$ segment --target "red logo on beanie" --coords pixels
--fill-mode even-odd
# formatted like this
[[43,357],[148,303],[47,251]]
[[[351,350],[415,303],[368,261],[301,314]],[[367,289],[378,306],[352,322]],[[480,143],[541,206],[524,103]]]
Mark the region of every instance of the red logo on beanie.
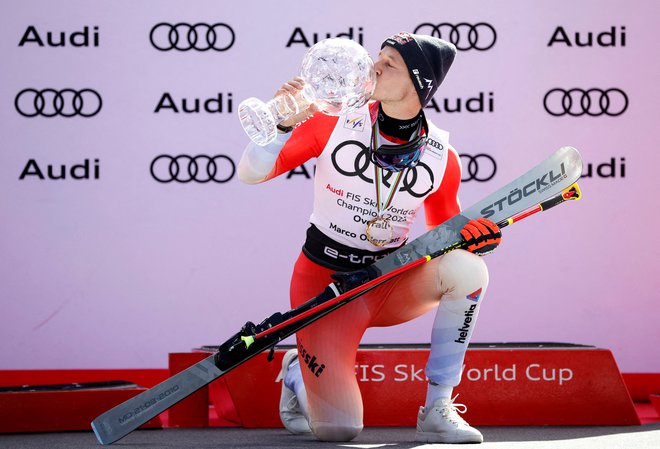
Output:
[[403,32],[401,32],[391,37],[390,39],[396,41],[398,44],[403,45],[413,40],[413,38],[409,33]]

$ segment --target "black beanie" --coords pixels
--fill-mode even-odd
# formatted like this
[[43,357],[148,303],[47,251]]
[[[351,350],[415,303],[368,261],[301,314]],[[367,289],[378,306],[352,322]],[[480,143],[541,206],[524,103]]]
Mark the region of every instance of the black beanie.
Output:
[[385,40],[381,47],[390,46],[397,50],[401,55],[407,66],[422,107],[426,106],[444,79],[454,59],[456,52],[456,47],[451,43],[441,39],[425,35],[419,35],[402,32]]

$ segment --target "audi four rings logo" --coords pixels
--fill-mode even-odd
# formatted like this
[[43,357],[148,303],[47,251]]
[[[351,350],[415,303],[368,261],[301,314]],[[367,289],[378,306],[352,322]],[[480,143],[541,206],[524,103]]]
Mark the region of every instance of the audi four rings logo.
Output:
[[91,117],[97,114],[102,108],[102,99],[98,92],[89,88],[78,90],[67,88],[59,90],[48,88],[39,90],[31,88],[27,88],[20,91],[17,95],[14,102],[17,112],[25,117],[34,117],[40,115],[44,117],[53,117],[57,116],[68,117],[80,116],[85,117]]
[[203,23],[190,24],[184,23],[168,24],[170,23],[159,23],[152,28],[150,34],[150,41],[155,48],[161,51],[167,51],[171,50],[186,51],[191,50],[204,51],[213,50],[222,52],[227,50],[234,44],[235,38],[234,30],[228,25],[224,23],[207,24]]
[[555,88],[546,93],[543,101],[545,110],[550,114],[554,116],[570,115],[575,117],[585,115],[594,117],[603,115],[614,116],[619,116],[625,112],[629,103],[627,95],[621,89],[615,88],[606,89],[606,90],[596,88],[586,89],[575,88],[567,89]]
[[463,174],[461,181],[465,182],[473,180],[480,182],[485,182],[491,180],[495,175],[497,171],[497,165],[493,157],[483,153],[481,153],[473,156],[465,154],[460,155],[463,167]]
[[472,49],[480,51],[486,51],[494,46],[497,38],[497,34],[495,28],[490,24],[483,22],[472,24],[463,22],[455,24],[446,23],[434,24],[426,22],[421,24],[415,28],[414,33],[426,34],[443,39],[447,40],[454,44],[458,50],[464,51]]
[[182,155],[172,156],[163,154],[158,156],[152,161],[150,169],[153,178],[159,182],[164,183],[174,182],[185,183],[193,182],[203,183],[207,183],[212,181],[218,183],[225,183],[231,180],[235,174],[236,170],[235,164],[231,158],[225,155],[217,155],[213,156],[201,155],[192,156],[188,155]]

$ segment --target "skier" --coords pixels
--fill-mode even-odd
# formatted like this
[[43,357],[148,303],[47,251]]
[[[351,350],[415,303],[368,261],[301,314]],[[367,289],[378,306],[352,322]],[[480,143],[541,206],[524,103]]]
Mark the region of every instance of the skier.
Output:
[[[448,144],[448,133],[427,120],[423,110],[441,84],[454,60],[456,49],[451,43],[429,36],[400,33],[385,40],[375,64],[377,83],[371,102],[355,112],[337,118],[315,113],[319,109],[314,105],[279,125],[277,139],[264,147],[249,143],[238,166],[239,179],[250,184],[265,182],[316,157],[313,210],[304,245],[293,270],[290,293],[291,307],[296,307],[320,292],[331,282],[331,273],[361,269],[405,244],[412,221],[423,204],[428,228],[435,227],[461,211],[457,195],[461,177],[460,161],[456,150]],[[461,232],[468,244],[468,251],[457,250],[437,258],[386,283],[298,332],[296,349],[285,353],[279,378],[283,378],[280,412],[283,425],[294,434],[313,432],[318,439],[328,441],[350,441],[362,431],[363,406],[354,368],[359,341],[368,327],[399,325],[436,308],[431,338],[431,352],[425,372],[429,380],[425,405],[419,409],[415,440],[422,442],[457,443],[481,443],[484,437],[457,414],[465,407],[454,402],[451,389],[459,383],[463,361],[488,283],[487,267],[479,256],[493,251],[501,240],[500,229],[490,219],[471,220]],[[304,80],[295,78],[284,84],[275,95],[300,92]]]

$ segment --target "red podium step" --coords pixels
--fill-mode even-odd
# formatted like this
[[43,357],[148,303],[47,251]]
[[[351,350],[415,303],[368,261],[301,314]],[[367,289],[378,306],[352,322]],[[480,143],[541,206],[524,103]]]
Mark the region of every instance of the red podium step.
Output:
[[[121,381],[112,382],[76,383],[69,384],[11,387],[0,387],[0,433],[40,432],[86,430],[91,430],[90,423],[95,417],[147,389],[134,384]],[[158,417],[144,424],[143,428],[161,428],[161,422]]]
[[[467,352],[461,385],[454,390],[460,394],[458,402],[468,405],[466,419],[474,425],[639,425],[640,421],[612,354],[609,350],[579,345],[534,343],[530,344],[472,344]],[[410,346],[364,346],[357,353],[356,372],[364,403],[364,422],[366,426],[415,426],[418,407],[423,404],[426,388],[424,370],[429,352],[428,347]],[[282,427],[277,414],[281,384],[275,382],[286,346],[275,350],[275,359],[269,363],[264,352],[210,385],[208,396],[222,420],[246,427]],[[191,410],[197,408],[197,413],[203,414],[205,399],[200,396],[195,404],[185,401],[173,408],[170,417],[170,425],[180,425],[178,416],[188,407],[186,415],[189,422]],[[170,360],[176,362],[177,358],[191,356],[171,354]],[[259,413],[254,413],[254,403],[260,403]],[[208,354],[196,354],[198,359]]]

